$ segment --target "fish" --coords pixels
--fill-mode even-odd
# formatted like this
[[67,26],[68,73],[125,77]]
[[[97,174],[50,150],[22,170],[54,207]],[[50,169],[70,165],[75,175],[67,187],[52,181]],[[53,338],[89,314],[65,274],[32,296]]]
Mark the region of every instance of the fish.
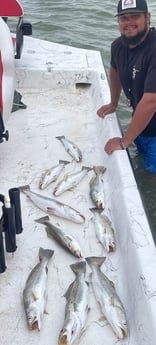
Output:
[[54,182],[58,178],[62,171],[65,166],[71,162],[67,161],[59,160],[59,164],[56,165],[50,168],[51,169],[46,169],[44,173],[42,173],[39,183],[39,188],[42,190],[46,188],[50,183]]
[[96,175],[96,177],[93,177],[90,181],[90,196],[92,200],[98,209],[104,209],[105,207],[105,198],[103,180],[103,174],[105,173],[106,169],[105,167],[101,166],[94,166],[93,169]]
[[71,283],[67,291],[64,296],[66,299],[65,316],[64,323],[59,335],[58,344],[61,345],[72,345],[76,340],[80,338],[81,335],[84,328],[88,313],[89,309],[88,303],[89,299],[89,283],[85,280],[86,266],[86,261],[81,261],[70,265],[70,267],[76,276],[75,280]]
[[56,239],[57,242],[64,247],[69,250],[69,252],[76,256],[76,257],[80,258],[83,256],[82,253],[81,249],[77,241],[70,235],[64,232],[61,228],[57,227],[53,224],[50,222],[50,218],[47,216],[34,220],[37,222],[42,224],[46,226],[46,230],[48,235],[53,238]]
[[82,160],[82,153],[78,146],[76,144],[69,140],[64,136],[57,136],[56,138],[62,143],[65,149],[70,156],[77,162],[81,162]]
[[26,315],[29,330],[36,330],[40,331],[42,322],[43,320],[43,316],[46,311],[45,309],[47,300],[47,290],[48,264],[49,260],[50,260],[54,253],[54,251],[49,249],[44,249],[40,247],[39,252],[39,258],[40,262],[35,266],[29,275],[26,281],[26,283],[23,292],[23,298]]
[[111,222],[107,216],[103,214],[103,210],[100,210],[96,208],[90,208],[91,211],[94,215],[93,221],[95,226],[95,232],[97,237],[99,241],[103,246],[104,250],[107,252],[114,252],[116,248],[115,241],[114,230],[111,225]]
[[101,308],[103,314],[107,320],[118,339],[124,339],[128,334],[127,320],[124,308],[116,292],[114,284],[111,280],[109,280],[105,274],[101,271],[101,267],[106,258],[104,257],[95,257],[94,256],[85,258],[90,267],[92,271],[91,280],[95,297]]
[[69,190],[75,187],[85,176],[92,168],[83,166],[81,170],[75,173],[71,173],[66,175],[65,176],[55,187],[54,191],[53,192],[54,195],[57,196],[68,190]]
[[85,221],[85,217],[76,210],[68,205],[56,200],[52,198],[42,194],[42,195],[32,191],[31,190],[29,185],[24,185],[26,186],[21,186],[20,185],[19,190],[25,193],[31,200],[35,205],[43,211],[49,214],[49,215],[53,215],[59,217],[69,220],[75,223],[82,223]]

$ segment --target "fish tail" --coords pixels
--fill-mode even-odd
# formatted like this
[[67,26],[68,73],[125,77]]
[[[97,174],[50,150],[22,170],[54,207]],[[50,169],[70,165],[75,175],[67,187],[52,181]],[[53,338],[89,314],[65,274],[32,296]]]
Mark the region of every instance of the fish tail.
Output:
[[24,192],[25,191],[30,191],[30,186],[28,185],[22,185],[24,186],[20,186],[18,187],[20,191]]
[[89,171],[93,169],[92,167],[82,166],[82,170],[86,170]]
[[104,209],[99,209],[96,207],[92,207],[94,208],[89,208],[89,210],[93,213],[100,213],[101,214],[103,210]]
[[90,257],[86,257],[85,259],[90,267],[93,265],[96,266],[101,267],[106,258],[107,257],[97,257],[94,256]]
[[106,169],[104,166],[93,166],[93,169],[96,174],[103,173],[107,170]]
[[45,249],[41,247],[40,246],[39,253],[39,258],[40,262],[43,258],[44,257],[45,257],[49,260],[53,255],[54,254],[54,250],[49,249]]
[[45,216],[37,219],[35,219],[35,222],[43,224],[46,224],[49,220],[49,216]]
[[[59,159],[59,164],[63,164],[66,165],[70,163],[70,161],[60,160]],[[56,138],[57,138],[57,137],[56,136]]]
[[80,272],[85,273],[86,271],[86,262],[84,261],[79,261],[81,262],[77,262],[75,263],[70,265],[70,267],[75,274],[78,274]]
[[58,140],[65,139],[65,136],[56,136],[56,137]]

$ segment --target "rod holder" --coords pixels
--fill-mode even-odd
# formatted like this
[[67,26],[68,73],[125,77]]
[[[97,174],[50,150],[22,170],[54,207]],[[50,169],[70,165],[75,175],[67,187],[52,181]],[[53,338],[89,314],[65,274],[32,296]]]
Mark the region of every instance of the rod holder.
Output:
[[3,239],[3,232],[2,234],[3,230],[2,219],[1,217],[0,224],[0,273],[1,273],[5,272],[6,268],[7,268],[5,262],[4,248]]
[[11,207],[7,207],[3,206],[3,230],[5,234],[5,243],[6,251],[10,253],[11,253],[15,252],[17,248],[16,243],[16,232],[15,215],[14,206],[12,205]]
[[21,232],[23,231],[22,224],[21,208],[20,199],[20,192],[19,188],[13,188],[9,190],[9,194],[11,206],[14,206],[15,217],[16,233],[17,234],[23,233]]

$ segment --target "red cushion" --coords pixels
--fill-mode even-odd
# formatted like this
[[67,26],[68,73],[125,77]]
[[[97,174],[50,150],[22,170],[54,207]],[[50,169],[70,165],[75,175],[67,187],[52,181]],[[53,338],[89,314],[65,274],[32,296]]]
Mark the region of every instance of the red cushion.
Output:
[[3,110],[3,106],[2,93],[2,83],[3,69],[2,59],[1,56],[1,51],[0,54],[0,110],[1,114]]
[[20,3],[16,0],[0,0],[0,16],[3,17],[16,16],[20,17],[24,15],[23,14],[24,12],[22,7]]
[[13,46],[17,45],[16,44],[16,38],[14,37],[12,37]]

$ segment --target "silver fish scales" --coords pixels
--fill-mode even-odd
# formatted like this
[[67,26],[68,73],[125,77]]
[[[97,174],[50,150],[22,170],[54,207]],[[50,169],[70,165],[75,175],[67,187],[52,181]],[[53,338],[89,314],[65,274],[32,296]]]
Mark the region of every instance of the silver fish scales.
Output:
[[102,245],[105,251],[107,252],[111,252],[115,251],[116,248],[115,241],[114,231],[111,225],[111,221],[109,219],[103,212],[103,210],[100,210],[96,208],[92,208],[90,209],[94,216],[93,221],[94,223],[96,236],[99,241]]
[[64,324],[59,336],[58,345],[72,345],[80,337],[85,324],[89,308],[88,309],[89,289],[89,284],[85,280],[86,264],[85,260],[71,265],[70,266],[76,276],[75,280],[73,282],[69,287],[65,295],[67,302],[65,310],[65,319]]
[[57,184],[54,190],[53,194],[56,196],[57,196],[68,190],[69,190],[77,186],[77,185],[85,176],[92,168],[83,166],[81,170],[77,172],[68,174]]
[[124,309],[122,304],[116,292],[115,287],[113,282],[109,280],[105,274],[101,270],[101,266],[105,260],[105,257],[87,257],[86,260],[92,270],[91,279],[95,297],[101,308],[102,313],[106,318],[112,329],[118,338],[122,339],[128,335],[127,321]]
[[56,138],[62,143],[65,149],[72,158],[77,162],[81,162],[82,160],[82,153],[79,148],[75,143],[70,140],[69,140],[64,136],[57,136]]
[[96,175],[95,177],[90,180],[90,195],[92,200],[98,209],[104,209],[105,207],[105,198],[103,180],[103,174],[105,173],[106,169],[105,167],[101,166],[94,166],[93,169]]
[[70,163],[71,162],[60,160],[58,164],[54,166],[49,169],[46,169],[46,171],[42,173],[39,183],[39,188],[43,190],[44,189],[51,183],[55,181],[56,181],[57,177],[58,178],[65,166],[66,165]]
[[53,250],[40,248],[39,251],[39,257],[40,261],[33,269],[29,275],[25,285],[25,287],[23,291],[23,297],[25,310],[29,329],[31,330],[35,330],[35,329],[39,330],[41,329],[41,325],[43,318],[44,313],[47,299],[47,287],[48,263],[51,257],[53,256],[54,252]]
[[49,197],[41,194],[39,194],[30,190],[30,185],[25,185],[27,186],[23,186],[19,187],[20,191],[24,192],[32,201],[35,205],[43,211],[49,214],[49,215],[53,215],[64,218],[73,222],[78,223],[83,223],[85,219],[86,218],[82,215],[76,210],[68,205]]
[[47,216],[34,220],[37,222],[42,224],[46,226],[46,230],[48,235],[53,238],[56,239],[57,242],[64,247],[69,250],[69,252],[79,258],[82,257],[82,251],[78,243],[74,238],[74,237],[66,233],[60,228],[51,223],[49,217]]

